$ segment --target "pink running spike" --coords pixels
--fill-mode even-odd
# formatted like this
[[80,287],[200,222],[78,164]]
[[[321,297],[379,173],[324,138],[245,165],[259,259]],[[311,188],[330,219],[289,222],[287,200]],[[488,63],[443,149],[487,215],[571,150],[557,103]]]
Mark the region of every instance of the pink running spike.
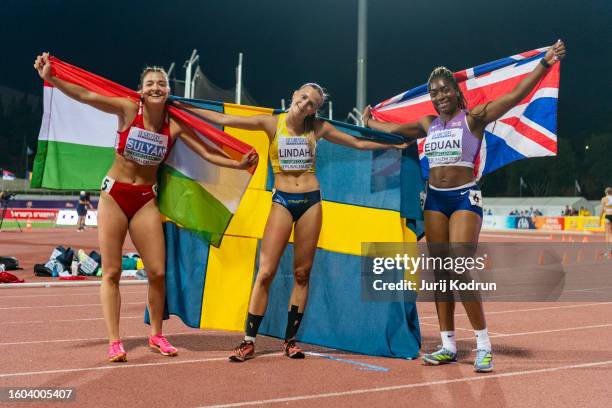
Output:
[[168,341],[161,333],[154,336],[149,337],[149,346],[153,349],[159,351],[162,355],[167,356],[175,356],[178,354],[178,350],[168,342]]
[[127,354],[125,350],[121,341],[117,340],[109,344],[108,355],[110,362],[127,362]]

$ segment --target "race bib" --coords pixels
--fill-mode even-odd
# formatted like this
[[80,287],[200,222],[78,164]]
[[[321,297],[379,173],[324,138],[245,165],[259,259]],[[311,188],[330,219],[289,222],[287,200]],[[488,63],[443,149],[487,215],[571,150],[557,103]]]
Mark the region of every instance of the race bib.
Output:
[[424,191],[422,191],[419,193],[420,197],[420,206],[422,211],[423,211],[425,207],[425,203],[427,198],[427,193]]
[[473,206],[477,206],[482,208],[482,194],[480,190],[469,190],[469,200],[471,205]]
[[157,165],[163,161],[168,148],[168,136],[149,131],[135,127],[131,127],[127,138],[123,154],[125,158],[142,165]]
[[457,128],[451,129],[443,129],[434,131],[429,134],[426,139],[423,148],[423,152],[427,158],[430,166],[452,164],[461,160],[462,152],[463,129]]
[[286,137],[278,137],[278,156],[280,168],[285,171],[305,171],[312,168],[314,160],[314,155],[310,148],[307,137],[295,137],[290,136]]

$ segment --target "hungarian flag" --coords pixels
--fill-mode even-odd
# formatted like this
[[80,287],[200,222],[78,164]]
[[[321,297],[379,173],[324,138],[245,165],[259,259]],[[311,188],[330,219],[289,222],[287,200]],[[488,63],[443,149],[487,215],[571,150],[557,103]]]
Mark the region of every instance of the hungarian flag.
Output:
[[[516,160],[532,157],[555,156],[557,152],[557,109],[560,74],[560,64],[556,63],[545,75],[533,90],[516,106],[499,119],[486,127],[483,140],[474,171],[478,178]],[[535,68],[548,49],[547,47],[525,52],[471,68],[456,72],[454,75],[466,99],[468,108],[494,100],[509,92]],[[375,119],[387,122],[402,123],[414,122],[426,115],[437,115],[429,96],[426,83],[376,105],[372,112]],[[423,177],[427,180],[429,170],[427,160],[423,152],[424,138],[417,144]]]
[[[44,110],[31,186],[53,189],[90,190],[98,189],[103,178],[114,160],[114,147],[117,131],[117,119],[115,115],[108,114],[72,99],[45,81],[44,88]],[[219,245],[220,240],[237,208],[255,169],[239,170],[220,167],[202,159],[178,138],[166,162],[160,168],[159,204],[161,212],[171,220],[201,235],[214,245]],[[251,146],[229,135],[193,115],[172,106],[167,106],[170,116],[184,123],[198,135],[200,142],[224,152],[232,158],[239,159],[250,150]],[[102,95],[129,98],[138,103],[139,97],[138,93],[51,56],[52,75]]]

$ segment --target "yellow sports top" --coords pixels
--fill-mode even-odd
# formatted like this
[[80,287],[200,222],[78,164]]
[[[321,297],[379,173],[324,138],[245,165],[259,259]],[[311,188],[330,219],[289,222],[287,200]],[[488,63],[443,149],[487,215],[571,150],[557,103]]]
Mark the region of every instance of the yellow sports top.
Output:
[[286,126],[287,113],[282,113],[278,115],[276,132],[269,148],[269,157],[274,173],[287,172],[306,172],[315,173],[315,158],[316,144],[312,152],[308,139],[309,134],[315,130],[304,134],[296,135],[290,135]]

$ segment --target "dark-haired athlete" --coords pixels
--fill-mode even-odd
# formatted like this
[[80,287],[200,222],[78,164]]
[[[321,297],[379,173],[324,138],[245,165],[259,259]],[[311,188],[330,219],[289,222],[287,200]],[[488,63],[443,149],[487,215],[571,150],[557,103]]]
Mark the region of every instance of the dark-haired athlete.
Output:
[[[428,190],[424,206],[425,230],[427,242],[433,244],[459,243],[472,245],[477,243],[482,221],[482,198],[480,189],[476,184],[473,170],[475,158],[479,151],[485,126],[501,117],[529,94],[551,66],[565,56],[565,46],[560,39],[546,53],[540,64],[510,92],[493,101],[475,107],[468,112],[465,99],[451,71],[444,67],[435,68],[428,79],[428,88],[431,99],[438,116],[427,116],[414,123],[399,124],[379,122],[371,118],[370,108],[366,107],[363,114],[366,126],[384,131],[403,135],[407,138],[425,138],[424,151],[430,167]],[[433,353],[423,355],[426,364],[437,365],[456,362],[456,345],[454,329],[454,301],[441,301],[437,297],[436,304],[443,346]],[[476,372],[490,372],[493,368],[491,348],[482,303],[478,300],[462,301],[475,332],[477,343],[477,350],[474,368]]]
[[147,304],[150,313],[151,327],[149,346],[166,356],[177,356],[177,351],[162,334],[162,323],[165,300],[165,244],[160,215],[156,199],[157,191],[157,169],[166,158],[177,137],[204,159],[221,166],[246,169],[257,161],[257,157],[252,150],[239,161],[226,157],[198,142],[197,136],[192,131],[168,116],[165,104],[170,91],[167,73],[160,67],[147,67],[141,74],[140,101],[118,97],[109,97],[92,92],[78,85],[59,79],[53,75],[48,53],[44,53],[36,58],[34,65],[40,77],[71,98],[118,117],[118,129],[115,148],[116,152],[114,162],[103,180],[98,208],[98,234],[102,259],[101,303],[109,339],[108,359],[112,362],[127,362],[127,355],[119,336],[119,325],[121,301],[119,287],[121,268],[122,247],[128,230],[131,238],[146,267],[148,282]]

